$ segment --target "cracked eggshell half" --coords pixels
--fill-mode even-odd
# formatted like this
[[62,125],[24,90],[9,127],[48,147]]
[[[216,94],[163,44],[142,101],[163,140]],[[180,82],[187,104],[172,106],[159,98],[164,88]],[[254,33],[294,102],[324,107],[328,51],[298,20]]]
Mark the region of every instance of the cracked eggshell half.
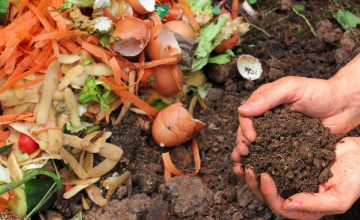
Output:
[[155,0],[125,0],[126,4],[127,2],[137,14],[147,14],[154,11],[155,9]]
[[146,55],[152,60],[174,57],[177,58],[177,62],[183,58],[183,53],[182,55],[181,49],[177,41],[174,33],[167,27],[163,25],[159,25],[152,27],[150,30],[150,40],[145,50],[146,51]]
[[258,79],[262,75],[263,69],[262,71],[262,66],[259,60],[256,58],[250,55],[242,55],[238,58],[237,63],[237,67],[240,74],[243,78],[250,80],[253,80],[251,81]]
[[153,123],[152,128],[152,134],[154,141],[162,147],[170,147],[178,145],[190,140],[192,138],[199,134],[204,127],[204,123],[198,120],[194,119],[180,103],[175,103],[163,109],[156,117]]
[[165,24],[166,28],[167,26],[171,31],[176,33],[180,35],[188,38],[195,39],[195,33],[193,29],[190,25],[183,21],[179,20],[173,20],[175,21],[170,21],[166,23]]
[[113,50],[126,57],[132,57],[136,56],[145,48],[148,43],[150,39],[150,31],[149,29],[142,20],[134,17],[129,17],[121,20],[116,24],[116,28],[111,37],[110,38],[111,46]]

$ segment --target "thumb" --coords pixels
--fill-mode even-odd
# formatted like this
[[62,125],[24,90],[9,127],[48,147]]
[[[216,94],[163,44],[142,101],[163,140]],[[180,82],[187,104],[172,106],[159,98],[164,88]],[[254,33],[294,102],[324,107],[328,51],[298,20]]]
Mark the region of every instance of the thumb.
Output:
[[262,86],[254,92],[251,96],[243,105],[239,106],[238,111],[241,116],[246,117],[251,117],[258,116],[263,114],[267,111],[279,105],[284,104],[292,103],[295,99],[295,97],[298,91],[297,87],[299,87],[299,82],[294,82],[302,80],[296,79],[301,77],[299,77],[286,77],[266,85]]
[[288,211],[317,212],[333,214],[339,214],[344,212],[348,210],[352,205],[352,201],[349,201],[343,198],[343,196],[330,190],[324,193],[317,193],[313,194],[307,193],[302,193],[296,194],[285,200],[282,206],[282,209]]

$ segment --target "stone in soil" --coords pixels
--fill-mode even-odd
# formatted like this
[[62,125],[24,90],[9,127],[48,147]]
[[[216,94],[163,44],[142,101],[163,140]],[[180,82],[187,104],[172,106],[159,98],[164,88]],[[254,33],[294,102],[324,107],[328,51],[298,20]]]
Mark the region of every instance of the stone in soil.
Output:
[[254,171],[258,175],[263,172],[270,174],[274,180],[280,195],[286,198],[296,193],[303,192],[315,193],[318,189],[319,184],[325,181],[333,175],[329,169],[335,157],[334,151],[336,142],[340,140],[342,136],[335,136],[330,134],[330,130],[322,125],[321,121],[317,119],[308,117],[302,114],[293,112],[283,108],[277,108],[267,112],[262,116],[253,118],[253,124],[257,133],[257,137],[256,141],[248,145],[250,152],[248,156],[244,157],[242,163],[245,165],[250,165],[254,167]]
[[214,193],[198,178],[194,178],[184,176],[174,177],[159,187],[170,203],[174,215],[180,218],[183,218],[195,216],[206,216],[208,213],[210,208],[213,204],[214,197]]

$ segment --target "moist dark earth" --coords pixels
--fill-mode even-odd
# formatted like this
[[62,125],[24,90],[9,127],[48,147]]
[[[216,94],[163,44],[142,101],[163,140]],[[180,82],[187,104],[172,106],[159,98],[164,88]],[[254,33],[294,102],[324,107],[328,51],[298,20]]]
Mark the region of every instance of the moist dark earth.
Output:
[[[324,15],[327,10],[334,11],[337,6],[332,1],[326,0],[313,1],[263,0],[256,3],[253,8],[258,12],[258,16],[254,18],[247,16],[251,22],[269,33],[271,37],[266,36],[263,32],[253,28],[242,38],[241,53],[252,55],[260,60],[264,68],[263,76],[255,81],[247,81],[238,74],[234,61],[226,65],[208,65],[204,70],[209,82],[213,83],[213,88],[208,89],[207,108],[203,109],[199,106],[195,107],[194,117],[204,122],[206,126],[197,138],[201,156],[201,168],[196,178],[182,177],[175,177],[167,182],[164,181],[161,153],[169,151],[175,164],[181,171],[190,173],[194,171],[190,142],[173,148],[160,148],[151,138],[151,123],[147,118],[130,113],[124,119],[120,125],[115,127],[107,127],[113,134],[110,141],[123,148],[125,154],[114,171],[121,173],[128,170],[132,173],[127,183],[120,187],[108,205],[101,207],[91,204],[90,210],[83,210],[84,219],[234,219],[279,219],[266,205],[257,202],[249,189],[232,171],[233,163],[230,156],[235,144],[238,121],[237,107],[245,101],[256,88],[263,84],[289,75],[327,79],[331,77],[344,65],[360,52],[359,41],[354,31],[343,31],[335,20]],[[68,219],[81,210],[81,194],[70,200],[62,200],[61,195],[52,208]],[[302,13],[314,27],[317,37],[313,35],[303,19],[296,15],[291,8],[292,4],[306,5],[306,9]],[[358,201],[348,212],[342,215],[325,217],[327,219],[356,219],[360,214]],[[341,1],[344,6],[348,3],[354,8],[353,14],[360,15],[357,1]],[[351,134],[359,137],[359,130],[355,129]],[[225,3],[228,9],[231,4],[230,0]]]
[[263,116],[253,118],[253,122],[254,128],[257,133],[257,137],[255,142],[247,144],[251,153],[242,159],[242,164],[252,166],[256,174],[265,172],[269,174],[273,177],[279,193],[282,197],[287,198],[294,194],[302,192],[315,193],[318,191],[319,184],[329,179],[332,175],[330,168],[332,162],[335,158],[335,144],[342,139],[342,135],[335,136],[330,134],[330,129],[323,126],[320,120],[315,118],[311,118],[299,113],[293,112],[284,108],[276,108],[266,112]]

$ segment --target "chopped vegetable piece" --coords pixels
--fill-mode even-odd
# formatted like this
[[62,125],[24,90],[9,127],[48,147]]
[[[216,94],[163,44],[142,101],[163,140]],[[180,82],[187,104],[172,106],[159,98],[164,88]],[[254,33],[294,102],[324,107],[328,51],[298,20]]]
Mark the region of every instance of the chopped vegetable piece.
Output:
[[227,48],[226,53],[222,54],[212,57],[209,58],[208,63],[222,64],[225,64],[231,61],[231,58],[235,57],[235,55],[232,50],[228,49]]
[[71,184],[67,185],[65,185],[65,192],[67,192],[72,188],[75,186]]
[[222,16],[217,21],[206,26],[200,30],[200,36],[197,38],[201,41],[200,42],[195,52],[194,61],[193,59],[192,68],[192,72],[199,70],[207,64],[209,57],[210,53],[220,44],[222,40],[219,40],[215,42],[213,42],[214,40],[219,34],[222,28],[226,23],[228,20],[226,17]]
[[21,134],[18,144],[20,149],[23,153],[27,153],[30,154],[37,150],[39,146],[37,142],[35,142],[32,138],[25,134]]
[[6,145],[2,147],[0,147],[0,154],[6,153],[7,152],[11,149],[13,144],[8,144],[10,145]]
[[25,215],[27,211],[27,207],[25,194],[24,190],[19,187],[15,189],[14,188],[15,196],[11,201],[10,201],[8,209],[14,213],[14,214],[18,216]]
[[79,101],[84,104],[87,103],[95,102],[99,102],[101,106],[101,109],[105,111],[109,109],[109,104],[117,99],[117,96],[113,93],[108,85],[101,81],[97,80],[96,80],[94,76],[90,76],[86,82],[86,86],[80,91],[79,97]]
[[7,183],[11,183],[10,173],[8,168],[7,167],[3,167],[0,163],[0,184]]
[[89,65],[92,61],[91,59],[87,59],[83,61],[83,65],[85,66]]
[[8,0],[1,0],[0,3],[0,25],[2,25],[6,24],[8,17],[8,15],[10,4]]
[[93,7],[93,5],[95,1],[96,0],[65,0],[64,3],[64,4],[68,4],[70,3],[79,7]]

